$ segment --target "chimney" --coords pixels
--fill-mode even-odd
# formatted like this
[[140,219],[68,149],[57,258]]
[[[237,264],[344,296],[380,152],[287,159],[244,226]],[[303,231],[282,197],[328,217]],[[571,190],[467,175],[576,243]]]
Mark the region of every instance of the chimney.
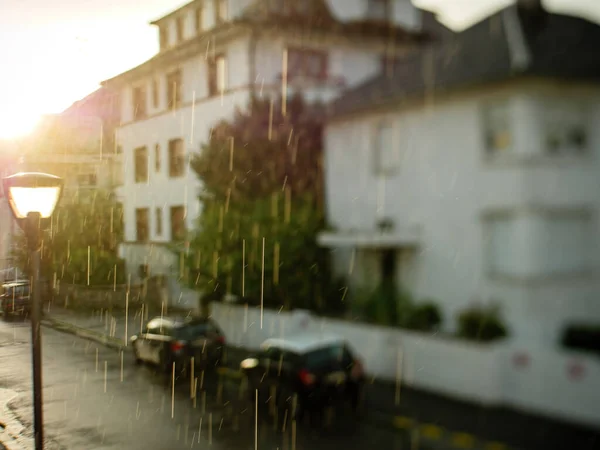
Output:
[[516,0],[517,6],[519,9],[530,12],[539,12],[543,10],[542,0]]
[[517,11],[522,19],[526,20],[529,26],[532,27],[535,32],[539,32],[546,25],[546,21],[548,14],[543,5],[542,0],[516,0]]

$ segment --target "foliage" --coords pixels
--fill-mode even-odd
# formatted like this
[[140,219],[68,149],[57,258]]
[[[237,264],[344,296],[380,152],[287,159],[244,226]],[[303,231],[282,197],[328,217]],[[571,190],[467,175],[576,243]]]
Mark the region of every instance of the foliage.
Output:
[[[51,227],[43,232],[41,256],[41,275],[50,281],[55,276],[66,283],[87,284],[89,267],[89,285],[109,285],[115,282],[119,284],[125,281],[124,263],[117,255],[117,246],[123,236],[122,209],[109,194],[99,191],[79,192],[74,198],[64,198],[53,214]],[[18,237],[14,256],[18,265],[29,274],[29,256],[23,234]],[[89,266],[88,264],[88,247],[89,249]],[[115,265],[117,268],[115,279]]]
[[354,296],[359,305],[358,308],[362,316],[366,321],[377,324],[387,326],[406,326],[409,320],[412,309],[412,299],[410,295],[406,290],[397,287],[395,283],[391,281],[381,283],[373,289],[358,289],[358,295]]
[[[297,94],[287,102],[284,115],[281,100],[271,102],[267,99],[253,99],[246,111],[237,110],[232,122],[222,121],[212,129],[210,141],[204,146],[201,153],[192,159],[191,166],[202,181],[205,189],[214,200],[243,208],[245,202],[269,197],[272,193],[287,188],[296,196],[311,192],[313,199],[320,201],[322,194],[322,171],[323,125],[322,108],[306,105],[301,96]],[[253,209],[252,204],[248,204],[248,211]]]
[[322,119],[298,96],[288,101],[284,115],[281,109],[281,101],[252,100],[247,111],[237,111],[232,122],[221,122],[213,129],[210,141],[203,148],[202,153],[193,158],[191,165],[202,181],[204,192],[201,198],[203,209],[196,232],[192,238],[186,259],[187,275],[190,286],[201,289],[207,298],[220,299],[226,294],[233,294],[252,304],[259,304],[262,298],[264,307],[305,308],[328,314],[341,312],[344,308],[345,287],[332,279],[328,252],[317,245],[316,236],[324,227],[322,204]]
[[205,209],[200,219],[201,230],[191,242],[192,250],[187,259],[192,285],[219,297],[229,292],[241,296],[250,303],[260,303],[262,289],[263,304],[268,307],[305,308],[321,311],[328,310],[328,303],[344,296],[342,291],[330,286],[331,277],[326,250],[320,249],[314,239],[319,230],[323,219],[313,208],[312,198],[296,200],[287,220],[279,215],[272,215],[272,205],[282,201],[273,196],[275,200],[267,199],[258,199],[252,202],[254,209],[250,215],[231,210],[226,213],[221,205],[215,204]]
[[406,325],[407,328],[417,331],[434,331],[442,324],[442,315],[438,305],[431,300],[420,303],[412,307]]
[[473,306],[464,310],[458,315],[458,335],[467,339],[486,342],[502,338],[507,336],[507,331],[505,326],[500,317],[498,309],[494,307]]

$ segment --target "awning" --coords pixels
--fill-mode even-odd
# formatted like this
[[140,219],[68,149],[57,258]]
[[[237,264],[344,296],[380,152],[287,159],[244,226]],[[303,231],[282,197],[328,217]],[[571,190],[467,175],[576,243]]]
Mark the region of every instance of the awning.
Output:
[[387,232],[371,231],[335,231],[321,232],[316,239],[320,246],[325,247],[352,247],[375,248],[413,248],[418,247],[421,241],[421,231],[420,227],[415,227],[402,230],[396,230]]

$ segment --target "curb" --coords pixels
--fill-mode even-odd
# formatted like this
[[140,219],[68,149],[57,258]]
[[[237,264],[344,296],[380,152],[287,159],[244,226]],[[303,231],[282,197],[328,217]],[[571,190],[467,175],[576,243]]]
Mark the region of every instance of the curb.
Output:
[[124,340],[107,336],[101,333],[95,332],[88,329],[76,326],[63,321],[46,317],[41,322],[42,325],[67,334],[72,334],[91,341],[96,342],[112,349],[119,350],[126,346],[126,342]]

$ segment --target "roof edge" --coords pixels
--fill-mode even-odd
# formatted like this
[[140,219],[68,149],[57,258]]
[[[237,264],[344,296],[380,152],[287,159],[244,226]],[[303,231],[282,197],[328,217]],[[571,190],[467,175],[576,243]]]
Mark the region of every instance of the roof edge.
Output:
[[150,25],[157,26],[159,25],[166,20],[170,18],[182,10],[187,8],[196,3],[199,3],[203,0],[192,0],[187,3],[158,18],[150,21],[147,23]]

